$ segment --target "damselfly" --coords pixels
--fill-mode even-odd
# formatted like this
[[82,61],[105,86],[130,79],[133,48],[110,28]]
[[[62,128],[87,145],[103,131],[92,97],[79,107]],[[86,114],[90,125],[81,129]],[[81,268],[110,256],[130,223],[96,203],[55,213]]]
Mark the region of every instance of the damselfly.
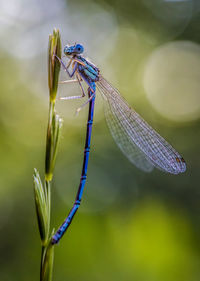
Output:
[[[76,80],[70,80],[64,81],[65,83],[78,81],[82,92],[82,96],[75,96],[60,98],[63,99],[75,99],[84,97],[85,95],[84,89],[82,85],[82,81],[85,81],[88,86],[88,101],[82,105],[82,107],[89,103],[89,109],[84,156],[82,172],[80,180],[80,183],[75,202],[67,218],[52,238],[52,244],[58,243],[58,242],[70,224],[78,208],[79,208],[87,175],[87,170],[90,148],[90,144],[93,120],[94,105],[96,92],[96,85],[101,93],[104,101],[106,121],[113,137],[118,146],[127,158],[138,168],[146,172],[152,171],[154,167],[166,172],[173,174],[183,173],[186,169],[186,165],[184,160],[174,148],[149,125],[134,111],[122,97],[117,89],[112,86],[106,79],[102,77],[98,68],[87,60],[81,55],[85,49],[79,43],[72,46],[66,46],[64,49],[64,53],[70,60],[67,66],[65,66],[64,62],[57,57],[64,69],[71,78],[75,76]],[[72,74],[68,70],[71,65],[72,67]]]

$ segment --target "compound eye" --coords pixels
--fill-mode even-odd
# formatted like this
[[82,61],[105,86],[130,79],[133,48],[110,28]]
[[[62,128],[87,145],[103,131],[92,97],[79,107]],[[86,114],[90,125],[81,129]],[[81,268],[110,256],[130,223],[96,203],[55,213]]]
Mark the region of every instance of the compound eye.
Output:
[[83,46],[79,44],[76,45],[76,50],[78,53],[82,53],[83,51]]

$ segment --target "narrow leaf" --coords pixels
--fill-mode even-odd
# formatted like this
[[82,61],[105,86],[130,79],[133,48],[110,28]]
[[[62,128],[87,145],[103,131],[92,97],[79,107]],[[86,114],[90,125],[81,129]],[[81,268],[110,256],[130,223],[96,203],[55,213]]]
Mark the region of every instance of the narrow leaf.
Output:
[[34,194],[36,210],[37,217],[39,230],[42,243],[45,244],[48,238],[49,229],[48,228],[49,223],[48,222],[48,214],[47,210],[46,197],[44,191],[44,189],[38,172],[35,168],[34,175]]
[[43,262],[41,270],[41,281],[51,281],[52,279],[53,268],[54,254],[54,247],[50,242],[47,248],[46,248],[44,253]]

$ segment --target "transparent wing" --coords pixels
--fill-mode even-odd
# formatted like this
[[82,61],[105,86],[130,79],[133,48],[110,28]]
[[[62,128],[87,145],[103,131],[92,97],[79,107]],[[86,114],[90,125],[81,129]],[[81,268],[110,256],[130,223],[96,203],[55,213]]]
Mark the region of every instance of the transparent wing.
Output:
[[123,153],[130,161],[132,163],[137,167],[147,172],[151,172],[153,169],[153,165],[149,162],[145,156],[145,154],[136,146],[134,142],[133,143],[128,135],[127,135],[125,130],[121,125],[117,118],[112,112],[112,108],[110,105],[109,100],[104,100],[104,107],[106,120],[111,133],[116,143]]
[[164,171],[174,174],[183,173],[186,169],[186,165],[184,160],[174,148],[169,144],[132,109],[130,107],[127,102],[123,99],[117,89],[116,89],[100,75],[100,79],[97,83],[97,86],[102,94],[104,99],[106,118],[109,128],[114,139],[119,147],[129,160],[139,168],[145,171],[151,171],[154,166]]

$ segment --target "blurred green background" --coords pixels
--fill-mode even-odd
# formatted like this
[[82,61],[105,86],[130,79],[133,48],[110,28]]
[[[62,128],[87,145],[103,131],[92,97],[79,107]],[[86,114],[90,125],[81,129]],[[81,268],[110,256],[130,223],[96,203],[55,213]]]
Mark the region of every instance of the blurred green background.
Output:
[[[1,172],[0,183],[0,280],[5,281],[15,280],[26,281],[39,280],[40,242],[36,219],[33,192],[33,168],[37,167],[42,175],[44,170],[45,142],[48,108],[47,61],[48,36],[55,27],[60,29],[63,46],[68,43],[81,42],[85,47],[85,54],[101,69],[101,73],[119,89],[130,104],[137,111],[163,136],[175,147],[186,160],[187,170],[184,174],[176,176],[166,174],[156,170],[149,174],[144,173],[135,168],[120,152],[112,139],[105,122],[101,97],[97,96],[88,177],[81,207],[70,228],[55,250],[54,280],[87,281],[198,281],[200,277],[200,209],[199,168],[200,142],[200,2],[196,0],[121,0],[74,1],[1,0],[0,5],[0,139]],[[87,107],[76,117],[75,111],[83,101],[58,102],[57,110],[64,119],[64,123],[52,190],[52,227],[57,227],[63,220],[72,205],[78,186],[82,163],[87,113]],[[78,85],[60,85],[59,96],[79,94]],[[61,79],[65,79],[65,74],[61,73]]]

